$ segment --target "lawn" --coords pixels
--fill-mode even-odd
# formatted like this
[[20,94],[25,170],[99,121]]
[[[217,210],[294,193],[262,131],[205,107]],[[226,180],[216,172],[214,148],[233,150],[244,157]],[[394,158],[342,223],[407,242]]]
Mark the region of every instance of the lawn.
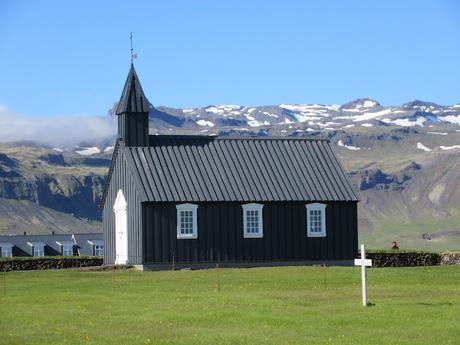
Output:
[[145,272],[131,270],[114,273],[66,270],[1,273],[0,279],[0,344],[281,344],[460,344],[460,266],[438,267],[396,268],[373,268],[368,271],[369,287],[369,301],[375,305],[365,308],[360,305],[360,270],[356,267],[293,267],[234,269],[220,269],[220,290],[217,289],[217,270]]

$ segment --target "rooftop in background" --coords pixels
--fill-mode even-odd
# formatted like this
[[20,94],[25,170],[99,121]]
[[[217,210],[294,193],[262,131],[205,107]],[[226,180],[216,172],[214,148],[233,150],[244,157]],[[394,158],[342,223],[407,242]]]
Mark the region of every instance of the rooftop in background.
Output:
[[62,248],[62,244],[74,243],[76,252],[80,256],[91,256],[95,255],[93,245],[103,244],[103,233],[86,233],[84,234],[58,234],[36,235],[0,235],[0,246],[9,244],[13,245],[13,256],[34,256],[30,246],[37,245],[44,246],[44,256],[56,256],[63,255]]

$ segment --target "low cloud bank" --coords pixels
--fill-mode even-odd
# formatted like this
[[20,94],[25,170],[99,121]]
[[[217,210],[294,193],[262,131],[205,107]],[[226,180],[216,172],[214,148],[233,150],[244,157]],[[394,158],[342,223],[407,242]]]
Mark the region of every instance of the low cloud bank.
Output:
[[83,141],[92,140],[111,136],[116,134],[117,125],[115,117],[109,116],[102,117],[81,115],[82,116],[37,117],[29,117],[17,114],[10,111],[5,107],[0,105],[0,142],[32,141],[45,144],[53,145],[68,146],[75,145]]

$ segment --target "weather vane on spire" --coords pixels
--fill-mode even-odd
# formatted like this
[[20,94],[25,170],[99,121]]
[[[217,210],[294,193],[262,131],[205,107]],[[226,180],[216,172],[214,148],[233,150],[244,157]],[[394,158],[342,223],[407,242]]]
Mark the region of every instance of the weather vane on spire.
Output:
[[133,60],[137,58],[137,53],[134,52],[133,47],[133,35],[131,31],[130,33],[130,43],[131,59],[131,63],[133,63]]

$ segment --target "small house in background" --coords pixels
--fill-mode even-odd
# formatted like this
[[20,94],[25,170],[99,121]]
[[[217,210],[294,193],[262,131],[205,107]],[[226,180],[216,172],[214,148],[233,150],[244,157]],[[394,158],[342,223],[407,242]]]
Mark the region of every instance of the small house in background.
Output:
[[161,267],[173,263],[178,266],[208,265],[218,263],[235,266],[336,261],[351,262],[357,251],[357,197],[328,140],[285,137],[230,137],[167,135],[149,135],[149,114],[151,107],[143,91],[132,64],[116,112],[118,119],[118,135],[102,201],[105,251],[104,264],[132,264],[144,267]]
[[83,256],[103,256],[104,248],[103,234],[99,233],[88,233],[86,234],[82,233],[80,234],[74,234],[74,239],[77,244],[76,249],[78,255]]
[[60,234],[38,235],[4,235],[0,236],[0,257],[32,257],[55,256],[103,256],[103,237],[102,233],[86,233],[84,234]]

